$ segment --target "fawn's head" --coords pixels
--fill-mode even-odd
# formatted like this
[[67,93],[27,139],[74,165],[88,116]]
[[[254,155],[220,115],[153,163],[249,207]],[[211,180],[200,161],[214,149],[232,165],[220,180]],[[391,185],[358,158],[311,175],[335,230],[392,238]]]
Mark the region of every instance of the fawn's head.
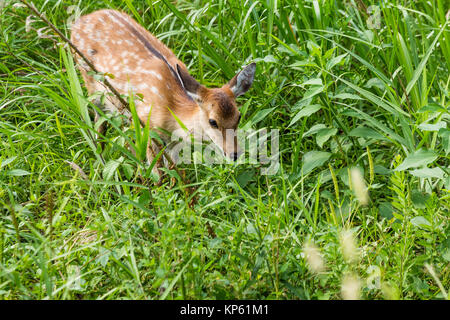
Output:
[[200,108],[200,112],[198,118],[200,127],[215,144],[222,149],[225,155],[233,160],[237,160],[241,152],[237,140],[236,132],[241,116],[236,103],[236,98],[249,90],[253,82],[256,67],[256,63],[251,63],[238,73],[226,84],[219,88],[207,88],[199,83],[183,69],[177,65],[177,72],[184,87],[189,96],[196,101]]

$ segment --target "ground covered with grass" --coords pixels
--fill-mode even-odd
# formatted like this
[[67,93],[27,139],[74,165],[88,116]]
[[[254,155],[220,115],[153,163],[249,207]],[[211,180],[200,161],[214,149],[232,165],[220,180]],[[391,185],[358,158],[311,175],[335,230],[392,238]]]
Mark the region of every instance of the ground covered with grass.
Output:
[[[70,23],[78,16],[104,7],[124,10],[173,49],[201,84],[218,87],[227,81],[245,64],[257,62],[257,72],[252,89],[240,99],[243,129],[279,129],[279,170],[273,175],[261,175],[262,164],[183,164],[177,170],[166,170],[162,185],[155,185],[139,152],[135,156],[126,145],[143,143],[135,126],[122,126],[119,119],[111,119],[103,152],[93,141],[95,126],[88,116],[88,97],[66,47],[43,22],[17,1],[0,2],[0,298],[5,299],[431,299],[448,299],[450,272],[449,208],[450,170],[449,90],[450,42],[448,3],[442,0],[420,1],[290,1],[166,1],[33,1],[37,9],[68,36]],[[363,181],[350,171],[355,166]]]

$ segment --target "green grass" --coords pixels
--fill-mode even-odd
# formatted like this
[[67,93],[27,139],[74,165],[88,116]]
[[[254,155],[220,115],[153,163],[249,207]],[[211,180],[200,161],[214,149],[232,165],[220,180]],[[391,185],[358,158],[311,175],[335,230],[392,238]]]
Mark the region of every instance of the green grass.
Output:
[[[35,1],[36,7],[66,34],[70,34],[66,23],[72,14],[110,7],[126,11],[171,48],[199,81],[208,86],[222,85],[247,63],[257,61],[257,72],[252,89],[241,98],[242,128],[276,128],[280,130],[280,169],[276,175],[260,176],[260,164],[221,164],[210,167],[199,164],[180,165],[187,178],[182,179],[179,172],[167,169],[162,185],[155,187],[150,172],[141,159],[147,138],[157,138],[148,129],[123,126],[121,118],[104,117],[110,124],[102,153],[93,140],[95,125],[89,116],[89,98],[66,50],[54,40],[37,36],[46,26],[16,1],[2,2],[0,28],[0,297],[4,299],[341,299],[342,280],[357,277],[362,299],[448,299],[450,248],[449,230],[450,190],[449,70],[450,62],[448,7],[447,1],[385,1],[380,10],[380,29],[368,29],[368,15],[361,1],[168,1]],[[355,195],[348,171],[355,165],[361,169],[370,194],[370,204],[362,207]],[[317,274],[309,264],[303,247],[312,242],[324,259],[325,269]],[[340,240],[344,230],[352,230],[358,256],[350,260]],[[379,5],[379,1],[365,1],[366,5]],[[136,156],[127,146],[135,145]],[[80,4],[78,10],[69,7]]]

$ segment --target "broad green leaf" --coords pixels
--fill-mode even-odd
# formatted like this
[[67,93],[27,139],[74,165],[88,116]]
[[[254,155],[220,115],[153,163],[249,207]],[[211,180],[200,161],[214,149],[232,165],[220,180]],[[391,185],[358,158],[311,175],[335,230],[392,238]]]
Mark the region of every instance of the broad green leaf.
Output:
[[251,123],[254,124],[258,123],[259,122],[265,118],[266,118],[267,115],[273,111],[276,107],[271,107],[273,108],[264,109],[257,112],[251,119]]
[[255,174],[253,171],[249,170],[247,170],[240,174],[236,179],[241,188],[245,188],[246,185],[254,178]]
[[323,59],[330,60],[330,59],[334,52],[337,48],[338,47],[332,47],[331,49],[327,50],[323,56]]
[[374,171],[376,174],[385,175],[389,175],[391,172],[392,171],[388,169],[381,165],[377,165],[379,164],[375,165],[374,166]]
[[30,175],[31,173],[27,171],[20,169],[12,169],[14,170],[9,170],[7,173],[7,175],[12,176],[21,176]]
[[17,157],[18,156],[14,156],[10,158],[4,160],[0,159],[0,169],[1,169],[5,166],[14,161]]
[[438,158],[438,154],[435,151],[431,150],[420,149],[409,155],[406,158],[395,170],[396,171],[403,171],[410,168],[414,168],[426,165],[430,163],[431,163]]
[[303,95],[302,101],[308,99],[309,99],[322,92],[323,92],[324,88],[324,86],[314,86],[307,90],[307,91],[304,96]]
[[328,141],[330,137],[331,137],[337,133],[337,129],[335,128],[324,128],[326,129],[322,129],[317,132],[316,139],[317,144],[322,148],[324,143]]
[[426,207],[426,203],[429,198],[429,195],[423,193],[419,190],[412,190],[411,193],[411,199],[414,207],[420,209],[425,209]]
[[321,47],[312,41],[307,41],[307,47],[309,51],[312,56],[321,56]]
[[441,121],[435,124],[423,123],[418,126],[418,128],[424,131],[438,131],[443,128],[446,128],[447,124],[445,123],[447,122]]
[[307,174],[316,168],[322,165],[330,158],[332,154],[328,152],[316,151],[310,151],[303,156],[303,174],[305,175]]
[[292,63],[294,64],[289,65],[288,67],[295,69],[300,69],[302,67],[317,67],[317,64],[313,62],[306,60],[301,60],[303,61],[299,61]]
[[367,81],[367,83],[363,86],[365,87],[371,89],[369,88],[375,87],[381,90],[384,90],[385,88],[385,84],[381,79],[377,78],[372,78]]
[[382,202],[378,208],[381,216],[389,220],[393,218],[393,208],[390,202]]
[[346,53],[341,55],[340,55],[329,60],[326,65],[326,70],[330,70],[336,65],[340,63],[348,54]]
[[287,126],[289,127],[294,124],[303,117],[307,117],[321,109],[321,106],[319,105],[307,105],[300,110],[291,121],[289,125]]
[[427,229],[431,227],[431,223],[425,218],[422,216],[418,216],[411,219],[411,224],[412,224],[416,226],[421,228],[425,228]]
[[432,112],[446,112],[447,110],[443,107],[437,104],[430,104],[420,108],[417,112],[417,113]]
[[108,180],[112,180],[111,179],[119,166],[121,163],[120,161],[114,160],[109,160],[105,165],[103,171],[103,178],[108,181]]
[[337,99],[349,99],[358,100],[362,100],[364,99],[359,96],[354,94],[346,93],[341,93],[336,95],[332,98]]
[[277,63],[278,61],[279,60],[272,55],[267,55],[263,58],[259,58],[253,59],[253,62],[257,63],[261,61],[265,62],[266,63]]
[[447,128],[443,128],[438,131],[438,135],[442,140],[442,145],[446,155],[450,153],[450,130],[446,129]]
[[387,138],[373,129],[365,127],[357,127],[349,132],[349,136],[362,137],[362,138],[380,140],[388,140]]
[[123,163],[122,165],[123,171],[125,175],[128,180],[131,180],[135,172],[133,166],[131,164],[127,163]]
[[322,79],[320,78],[315,78],[311,79],[307,81],[302,83],[302,85],[314,85],[318,86],[316,85],[322,86],[323,84]]
[[450,262],[450,249],[448,248],[445,249],[447,250],[443,250],[442,255],[442,256],[445,260]]
[[434,168],[424,168],[420,169],[412,170],[409,172],[414,176],[420,178],[434,178],[443,179],[444,175],[444,171],[438,167]]
[[307,137],[316,134],[319,130],[327,128],[325,124],[317,124],[312,127],[305,133],[304,133],[302,137]]

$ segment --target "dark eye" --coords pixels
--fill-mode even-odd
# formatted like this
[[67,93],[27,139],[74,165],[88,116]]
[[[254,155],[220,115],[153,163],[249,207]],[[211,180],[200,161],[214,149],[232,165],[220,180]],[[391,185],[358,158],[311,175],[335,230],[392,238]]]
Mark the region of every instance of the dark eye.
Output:
[[215,120],[211,119],[209,119],[209,122],[212,127],[217,128],[218,128],[217,122]]

